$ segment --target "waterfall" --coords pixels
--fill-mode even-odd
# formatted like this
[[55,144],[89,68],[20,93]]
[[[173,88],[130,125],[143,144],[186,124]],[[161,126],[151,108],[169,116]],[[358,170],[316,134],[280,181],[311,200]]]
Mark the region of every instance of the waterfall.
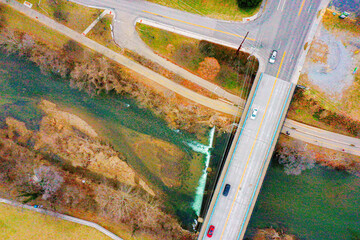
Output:
[[209,165],[211,154],[211,150],[213,143],[214,135],[215,131],[215,127],[214,127],[210,130],[209,135],[209,142],[207,146],[200,143],[194,141],[186,143],[192,148],[193,151],[201,153],[205,155],[205,168],[203,169],[203,173],[199,180],[199,182],[198,186],[196,190],[194,202],[193,201],[192,207],[196,212],[197,215],[201,214],[200,213],[203,197],[206,181],[207,176],[207,172],[206,171]]

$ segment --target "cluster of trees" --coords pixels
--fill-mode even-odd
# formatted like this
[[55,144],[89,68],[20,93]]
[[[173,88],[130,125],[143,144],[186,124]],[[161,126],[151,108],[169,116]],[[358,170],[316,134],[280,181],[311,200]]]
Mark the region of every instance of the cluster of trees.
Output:
[[17,198],[24,202],[30,202],[44,205],[44,208],[50,208],[59,212],[69,208],[81,215],[99,215],[107,219],[114,224],[121,223],[130,227],[134,234],[142,232],[150,233],[156,239],[181,239],[186,240],[194,239],[194,234],[187,231],[183,230],[175,218],[169,214],[165,213],[164,208],[159,200],[151,196],[142,190],[120,183],[114,185],[105,178],[100,181],[90,175],[85,176],[79,171],[74,171],[65,164],[52,164],[60,159],[53,160],[51,155],[44,155],[34,150],[29,146],[21,146],[16,142],[17,136],[9,139],[8,129],[0,129],[0,194],[9,198]]
[[241,8],[253,8],[258,6],[262,1],[263,0],[237,0],[238,6]]
[[303,144],[297,140],[294,140],[292,146],[282,145],[278,145],[276,153],[277,153],[279,163],[283,165],[285,173],[289,175],[299,175],[303,170],[310,169],[315,166],[315,154],[307,149],[306,144]]
[[324,108],[317,100],[310,96],[305,96],[304,91],[306,90],[298,89],[294,95],[292,102],[290,106],[289,111],[293,112],[297,110],[302,108],[309,112],[312,116],[320,122],[322,122],[335,128],[343,130],[354,136],[360,136],[360,122],[354,120],[348,116],[344,115],[340,112],[334,112]]

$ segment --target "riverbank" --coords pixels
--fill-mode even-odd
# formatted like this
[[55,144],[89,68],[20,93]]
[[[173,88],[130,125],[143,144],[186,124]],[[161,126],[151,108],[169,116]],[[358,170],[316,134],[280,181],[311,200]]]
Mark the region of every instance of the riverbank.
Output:
[[[16,12],[9,7],[3,5],[1,13],[4,17],[6,24],[4,24],[3,35],[0,43],[8,53],[16,52],[21,55],[24,55],[41,67],[44,73],[52,73],[60,76],[69,79],[72,86],[86,91],[90,94],[94,95],[103,92],[107,93],[113,91],[119,94],[130,96],[138,101],[142,106],[150,108],[156,115],[166,120],[172,128],[196,132],[194,129],[216,125],[219,129],[228,129],[230,126],[231,116],[214,111],[193,102],[167,90],[155,83],[124,67],[96,54],[73,41],[63,39],[59,42],[56,37],[60,34],[54,35],[56,45],[52,45],[52,49],[47,48],[47,42],[42,42],[41,38],[37,38],[37,35],[43,35],[47,31],[40,32],[45,27],[34,21],[28,20],[35,26],[41,25],[41,30],[33,32],[29,30],[30,26],[24,29],[7,23],[13,22],[12,16],[12,12]],[[22,16],[25,22],[26,17]],[[18,35],[13,33],[18,31]],[[28,30],[31,34],[27,33]]]
[[[359,177],[342,170],[337,170],[318,164],[312,159],[304,160],[302,156],[303,151],[294,157],[298,158],[291,164],[292,155],[287,155],[288,159],[285,161],[279,157],[279,152],[276,152],[273,157],[267,173],[253,212],[246,234],[246,239],[252,239],[255,235],[258,229],[269,228],[274,228],[278,232],[282,231],[285,233],[295,235],[297,238],[306,240],[317,239],[350,239],[359,235],[358,221],[359,217],[357,211],[359,205],[360,193],[360,184]],[[300,169],[300,171],[292,172],[288,170]],[[305,147],[304,151],[311,151]]]
[[285,135],[281,135],[277,144],[276,153],[279,158],[281,162],[285,167],[285,172],[288,174],[301,174],[301,172],[307,169],[311,169],[314,165],[316,163],[323,166],[326,166],[339,171],[346,171],[359,177],[360,177],[360,157],[355,155],[350,154],[329,149],[304,142]]
[[[105,218],[105,223],[113,227],[115,224],[120,225],[113,231],[121,236],[126,235],[122,229],[127,229],[147,239],[177,239],[181,236],[189,236],[193,235],[182,229],[176,219],[163,211],[160,196],[155,197],[155,192],[125,161],[124,157],[110,146],[101,142],[96,132],[85,122],[77,116],[57,109],[55,105],[47,101],[43,100],[40,105],[45,113],[41,120],[38,130],[29,130],[24,123],[9,117],[5,119],[5,125],[0,132],[0,139],[1,177],[2,181],[0,189],[2,195],[13,199],[20,198],[24,201],[44,206],[49,209],[55,209],[59,212],[77,216],[104,224],[102,218]],[[125,205],[113,199],[131,199],[131,203]],[[173,226],[167,230],[155,228],[166,224]],[[38,181],[45,181],[45,184],[38,185]],[[159,223],[160,217],[167,223]],[[32,176],[30,182],[26,176]],[[90,132],[92,136],[87,135],[86,132]],[[112,209],[108,207],[111,201]],[[173,230],[179,232],[174,235]]]
[[324,15],[321,25],[311,46],[308,54],[298,83],[307,89],[298,89],[294,97],[288,113],[288,117],[294,120],[316,127],[354,137],[360,137],[360,108],[358,107],[360,103],[359,92],[360,94],[360,71],[358,70],[360,62],[360,26],[350,19],[340,19],[337,14],[328,9]]

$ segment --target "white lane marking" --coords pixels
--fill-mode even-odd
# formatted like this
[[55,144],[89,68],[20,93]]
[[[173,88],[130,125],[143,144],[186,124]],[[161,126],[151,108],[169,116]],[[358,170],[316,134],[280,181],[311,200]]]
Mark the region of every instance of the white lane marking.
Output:
[[279,41],[279,45],[277,49],[279,50],[281,45],[281,41]]
[[294,54],[293,53],[290,57],[289,63],[290,62],[292,62]]
[[278,5],[277,10],[279,10],[282,0],[280,0]]
[[286,1],[287,0],[284,0],[284,3],[283,3],[281,11],[283,11]]
[[312,8],[312,4],[310,4],[309,9],[308,7],[307,12],[309,12],[309,14]]

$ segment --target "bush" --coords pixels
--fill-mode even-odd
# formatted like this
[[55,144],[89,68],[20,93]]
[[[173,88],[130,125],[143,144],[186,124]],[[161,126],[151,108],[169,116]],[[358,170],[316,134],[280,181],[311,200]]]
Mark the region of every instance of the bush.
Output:
[[238,4],[239,7],[242,8],[252,8],[256,7],[260,4],[262,0],[237,0]]
[[57,21],[62,22],[67,22],[68,13],[64,12],[61,8],[59,8],[55,10],[53,14],[54,17]]
[[5,17],[4,14],[5,10],[5,6],[2,4],[0,4],[0,30],[5,27],[6,23]]

